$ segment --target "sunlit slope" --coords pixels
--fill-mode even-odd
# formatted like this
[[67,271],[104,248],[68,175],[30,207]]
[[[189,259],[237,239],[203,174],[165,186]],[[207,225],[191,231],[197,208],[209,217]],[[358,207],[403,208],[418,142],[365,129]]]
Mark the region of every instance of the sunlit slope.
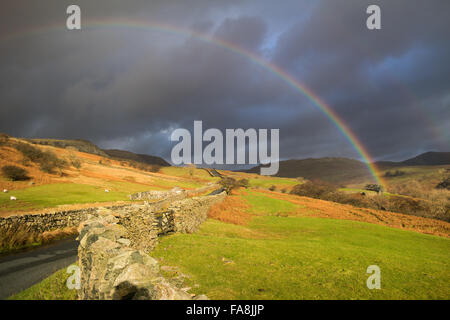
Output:
[[[167,276],[177,276],[180,272],[187,275],[185,286],[198,285],[191,290],[195,293],[205,293],[210,299],[449,299],[450,285],[450,240],[445,237],[440,237],[363,222],[319,217],[314,215],[315,211],[283,199],[274,199],[262,194],[248,193],[237,196],[250,205],[251,220],[241,226],[212,219],[203,224],[199,232],[192,234],[177,234],[162,238],[153,256],[160,258],[162,264],[173,267],[178,272],[167,272]],[[369,290],[365,284],[369,275],[366,271],[369,265],[378,265],[381,270],[381,290]],[[299,209],[309,210],[309,216],[300,216],[294,213]]]
[[[0,189],[9,191],[0,195],[0,215],[4,216],[18,212],[24,212],[56,207],[61,205],[127,201],[128,195],[139,191],[156,190],[167,190],[177,186],[186,189],[192,189],[200,187],[210,182],[219,180],[216,178],[209,177],[204,170],[193,168],[174,168],[170,167],[156,168],[137,165],[121,160],[116,160],[95,154],[80,152],[70,147],[66,148],[59,148],[51,146],[37,145],[31,145],[43,152],[49,151],[53,153],[60,159],[64,160],[66,164],[62,169],[49,173],[43,171],[38,163],[31,161],[16,148],[18,143],[29,144],[23,139],[9,138],[7,142],[0,145],[0,167],[12,165],[26,170],[30,179],[23,181],[12,181],[0,173]],[[11,196],[17,197],[17,201],[10,201]]]

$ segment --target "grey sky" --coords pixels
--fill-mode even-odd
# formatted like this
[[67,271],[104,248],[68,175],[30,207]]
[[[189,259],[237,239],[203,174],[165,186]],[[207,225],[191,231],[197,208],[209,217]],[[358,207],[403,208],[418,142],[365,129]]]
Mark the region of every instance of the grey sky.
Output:
[[[276,1],[255,0],[137,1],[75,1],[82,8],[82,31],[65,30],[66,7],[74,1],[19,1],[1,1],[0,8],[0,130],[16,136],[88,139],[106,148],[116,148],[169,157],[172,144],[169,140],[171,130],[180,127],[191,128],[194,120],[203,120],[205,128],[280,128],[280,153],[282,158],[333,156],[359,157],[350,144],[323,113],[304,96],[270,72],[242,56],[220,47],[191,37],[147,29],[108,25],[94,28],[91,22],[145,19],[210,34],[244,48],[274,63],[310,88],[339,114],[376,159],[399,160],[429,150],[448,151],[450,138],[450,43],[448,39],[450,2],[437,0],[368,1],[364,0]],[[367,31],[365,10],[369,4],[379,4],[382,10],[382,30]]]

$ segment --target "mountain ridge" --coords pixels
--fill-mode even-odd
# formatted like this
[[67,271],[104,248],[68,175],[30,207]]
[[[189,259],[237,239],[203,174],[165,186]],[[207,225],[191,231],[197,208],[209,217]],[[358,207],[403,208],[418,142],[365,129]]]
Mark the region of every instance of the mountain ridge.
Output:
[[145,154],[139,154],[124,150],[116,149],[102,149],[107,155],[111,157],[116,158],[127,160],[131,160],[148,164],[153,165],[166,166],[170,166],[170,164],[162,158],[158,156],[149,155]]
[[[317,179],[334,183],[346,183],[373,179],[373,178],[367,167],[367,164],[359,160],[341,157],[324,157],[320,158],[293,159],[280,161],[279,170],[277,177],[282,177],[291,178],[302,177],[309,180]],[[381,161],[373,163],[381,170],[386,170],[394,167],[415,166],[427,166],[450,165],[450,152],[426,152],[414,157],[399,162],[391,161]],[[261,166],[257,166],[250,169],[241,171],[251,173],[259,173]]]
[[67,148],[71,147],[81,152],[88,153],[105,157],[110,157],[123,160],[130,160],[147,164],[152,165],[166,166],[170,166],[170,164],[162,158],[157,156],[150,155],[144,154],[139,154],[124,150],[116,149],[102,149],[95,144],[88,140],[84,139],[24,139],[27,141],[34,144],[45,145],[61,148]]

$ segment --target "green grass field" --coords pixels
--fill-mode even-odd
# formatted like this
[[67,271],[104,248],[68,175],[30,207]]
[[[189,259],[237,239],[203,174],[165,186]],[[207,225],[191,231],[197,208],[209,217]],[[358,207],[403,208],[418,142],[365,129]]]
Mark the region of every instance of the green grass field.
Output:
[[271,198],[259,193],[253,192],[249,190],[246,195],[240,195],[251,205],[250,212],[256,215],[273,215],[279,213],[286,213],[294,211],[299,206],[290,202],[278,199]]
[[[75,204],[79,204],[97,202],[107,202],[125,200],[129,200],[128,195],[133,192],[127,190],[131,190],[134,192],[148,190],[148,186],[139,185],[128,183],[120,183],[114,182],[115,188],[106,193],[103,188],[89,185],[65,183],[63,184],[50,184],[41,186],[31,187],[25,189],[12,191],[0,194],[0,211],[17,210],[21,211],[38,209],[55,207],[59,205]],[[18,201],[11,201],[9,196],[15,196]]]
[[[450,299],[450,243],[449,239],[359,222],[316,218],[273,216],[275,212],[289,208],[282,200],[267,200],[249,195],[247,199],[258,213],[248,226],[238,226],[210,220],[203,224],[199,232],[192,234],[177,234],[162,238],[152,255],[163,259],[163,264],[181,267],[181,271],[191,276],[190,282],[200,285],[192,292],[205,294],[212,299]],[[378,265],[381,269],[381,290],[369,290],[366,285],[367,277],[366,270],[369,265]]]
[[196,168],[182,167],[170,166],[172,167],[163,167],[160,169],[160,173],[166,174],[166,175],[179,177],[190,178],[194,178],[211,181],[219,181],[220,179],[216,177],[211,177],[205,170]]
[[[186,189],[194,189],[199,188],[205,184],[193,181],[185,181],[169,180],[154,178],[152,178],[151,183],[169,189],[175,187],[180,187]],[[147,190],[152,188],[147,186]]]
[[280,190],[284,188],[289,188],[300,183],[298,180],[289,178],[268,178],[260,177],[262,178],[254,179],[249,179],[249,182],[250,186],[255,187],[263,188],[267,189],[274,185],[275,186]]
[[[15,211],[25,211],[46,208],[52,208],[61,205],[79,204],[99,202],[128,201],[129,195],[133,193],[151,190],[161,190],[161,188],[153,187],[136,183],[115,181],[106,181],[102,187],[83,184],[63,183],[52,184],[30,187],[19,190],[13,190],[8,193],[0,193],[0,212]],[[172,181],[160,179],[152,179],[152,182],[166,189],[169,189],[176,186],[183,188],[193,189],[203,185],[199,183],[179,181]],[[18,201],[11,201],[9,196],[15,196]],[[107,188],[110,192],[104,192]]]
[[77,290],[69,290],[66,285],[66,281],[71,276],[66,271],[67,269],[65,268],[58,271],[52,275],[45,279],[39,283],[13,296],[9,297],[9,300],[77,300]]

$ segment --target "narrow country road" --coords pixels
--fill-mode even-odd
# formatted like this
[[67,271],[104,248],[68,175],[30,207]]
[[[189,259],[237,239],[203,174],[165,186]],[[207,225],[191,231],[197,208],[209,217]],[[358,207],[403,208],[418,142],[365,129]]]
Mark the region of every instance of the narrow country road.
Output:
[[33,250],[10,255],[4,257],[0,257],[0,299],[6,299],[10,296],[30,287],[44,279],[59,269],[66,267],[75,262],[77,258],[77,252],[78,242],[73,238],[60,241],[56,243],[37,248]]

